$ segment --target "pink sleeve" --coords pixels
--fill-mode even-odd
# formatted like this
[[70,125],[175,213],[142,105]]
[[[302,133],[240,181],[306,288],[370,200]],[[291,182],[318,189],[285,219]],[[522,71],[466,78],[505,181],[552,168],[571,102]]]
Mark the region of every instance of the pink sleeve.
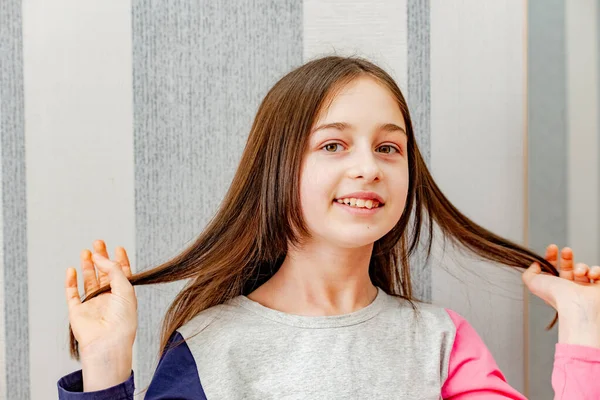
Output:
[[451,310],[446,310],[457,328],[448,368],[448,376],[442,388],[442,399],[460,400],[465,399],[473,400],[482,399],[488,400],[513,399],[523,400],[525,397],[509,385],[490,352],[472,326],[458,314]]
[[[442,398],[456,400],[465,399],[488,399],[492,400],[509,399],[525,399],[524,396],[509,386],[488,349],[471,325],[457,313],[451,310],[446,310],[456,327],[456,334],[449,362],[447,379],[442,388]],[[552,385],[555,392],[555,400],[575,400],[600,399],[600,349],[574,345],[556,344],[554,368],[552,378]]]
[[600,399],[600,349],[590,347],[564,344],[556,343],[555,358],[552,379],[552,385],[555,392],[555,400],[595,400]]

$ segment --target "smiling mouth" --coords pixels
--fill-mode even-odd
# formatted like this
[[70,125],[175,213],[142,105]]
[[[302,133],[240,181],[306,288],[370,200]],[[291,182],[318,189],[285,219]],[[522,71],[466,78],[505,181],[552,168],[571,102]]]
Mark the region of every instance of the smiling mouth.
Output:
[[384,206],[384,204],[379,202],[376,200],[367,199],[369,200],[351,198],[349,199],[336,199],[333,201],[353,208],[362,209],[371,209],[380,208]]

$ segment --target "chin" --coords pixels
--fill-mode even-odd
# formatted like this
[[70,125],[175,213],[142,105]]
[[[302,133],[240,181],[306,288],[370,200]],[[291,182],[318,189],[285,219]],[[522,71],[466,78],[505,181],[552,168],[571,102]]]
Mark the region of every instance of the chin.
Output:
[[385,235],[385,233],[377,234],[374,231],[367,234],[356,234],[352,235],[352,230],[347,230],[342,238],[337,235],[335,238],[331,238],[330,241],[335,243],[339,246],[343,248],[358,248],[372,245],[376,241]]

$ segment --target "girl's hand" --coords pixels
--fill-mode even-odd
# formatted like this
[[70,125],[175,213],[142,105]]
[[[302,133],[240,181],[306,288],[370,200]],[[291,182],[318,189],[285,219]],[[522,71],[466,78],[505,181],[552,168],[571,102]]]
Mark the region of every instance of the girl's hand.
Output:
[[131,373],[132,361],[132,350],[137,328],[137,300],[133,287],[127,278],[131,276],[131,269],[126,251],[121,247],[117,247],[115,261],[111,261],[108,257],[105,244],[102,240],[94,241],[94,255],[87,249],[81,253],[81,268],[85,293],[86,297],[105,284],[110,284],[111,290],[85,302],[81,302],[77,281],[77,271],[73,268],[67,269],[65,287],[70,324],[74,335],[78,343],[83,372],[84,392],[104,389],[126,381]]
[[600,266],[590,267],[586,264],[580,263],[573,265],[573,253],[568,247],[562,250],[559,263],[558,258],[558,247],[551,245],[546,250],[546,259],[559,270],[560,277],[541,272],[541,266],[537,263],[533,263],[523,274],[523,281],[532,293],[539,297],[558,311],[559,317],[559,343],[574,344],[600,348]]

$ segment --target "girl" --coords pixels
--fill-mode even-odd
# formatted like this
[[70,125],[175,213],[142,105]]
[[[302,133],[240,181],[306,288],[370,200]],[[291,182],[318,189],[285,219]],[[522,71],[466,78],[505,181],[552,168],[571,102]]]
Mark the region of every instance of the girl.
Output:
[[258,110],[236,175],[219,211],[195,243],[174,259],[151,270],[132,276],[125,249],[117,248],[115,261],[109,260],[103,241],[95,242],[93,255],[87,250],[82,253],[85,300],[80,302],[75,269],[67,269],[66,290],[72,336],[72,355],[81,359],[82,369],[58,381],[60,399],[133,399],[132,347],[137,329],[135,285],[190,279],[167,312],[162,331],[160,360],[145,399],[466,399],[524,399],[505,380],[481,339],[469,324],[455,312],[417,301],[412,297],[408,260],[420,242],[422,225],[427,228],[427,254],[431,251],[434,222],[446,239],[487,260],[515,267],[529,267],[522,277],[529,289],[557,309],[560,320],[552,382],[558,399],[599,399],[600,386],[594,378],[600,375],[600,282],[600,267],[573,269],[570,250],[562,252],[561,278],[557,277],[558,248],[549,247],[545,259],[476,225],[452,206],[435,184],[417,148],[406,101],[395,82],[382,69],[361,58],[329,57],[313,60],[287,74],[268,93]]

